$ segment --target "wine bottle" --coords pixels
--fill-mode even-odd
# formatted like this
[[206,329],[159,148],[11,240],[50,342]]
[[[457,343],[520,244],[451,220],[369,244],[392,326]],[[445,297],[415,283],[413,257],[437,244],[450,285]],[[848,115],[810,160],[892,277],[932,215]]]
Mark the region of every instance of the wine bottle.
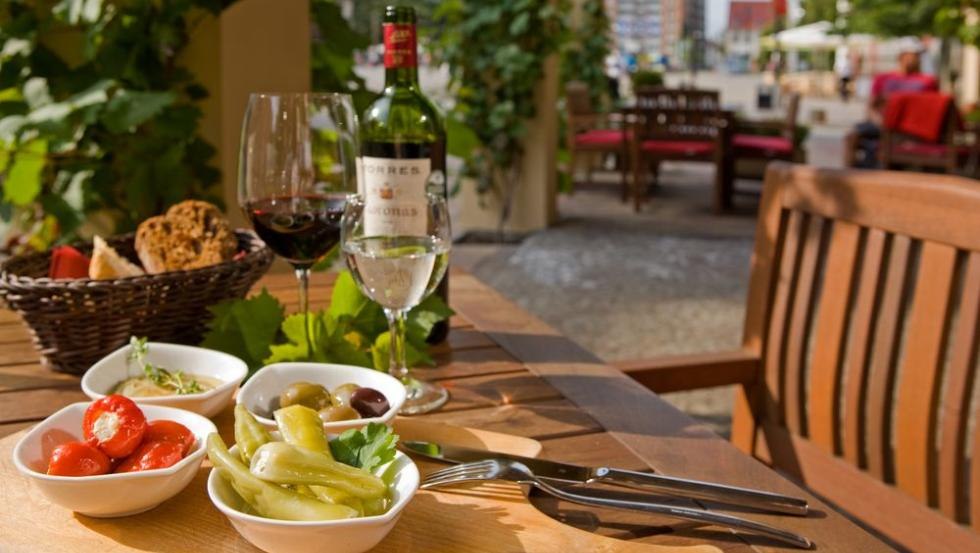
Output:
[[[366,208],[365,223],[372,235],[417,236],[426,234],[425,193],[437,193],[448,197],[445,172],[446,164],[446,134],[439,111],[423,93],[419,85],[417,64],[416,19],[414,8],[405,6],[387,6],[383,20],[385,87],[382,93],[363,113],[360,124],[361,144],[359,190],[365,200]],[[428,338],[429,343],[443,342],[448,333],[448,321],[442,321],[433,328]],[[434,292],[448,303],[448,272]]]

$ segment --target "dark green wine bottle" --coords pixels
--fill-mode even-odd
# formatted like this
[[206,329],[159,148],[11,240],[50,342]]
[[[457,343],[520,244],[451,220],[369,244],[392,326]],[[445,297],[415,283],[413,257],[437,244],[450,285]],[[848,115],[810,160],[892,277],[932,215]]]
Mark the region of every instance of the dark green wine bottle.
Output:
[[[404,6],[387,6],[383,20],[385,87],[382,93],[363,113],[360,122],[361,148],[361,164],[360,193],[367,195],[373,190],[393,206],[401,201],[410,202],[422,199],[427,191],[448,196],[446,182],[446,136],[440,112],[422,92],[418,82],[416,27],[416,16],[413,8]],[[386,220],[380,223],[392,234],[416,235],[424,220],[413,220],[412,209],[385,209]],[[448,321],[443,321],[433,328],[428,338],[430,344],[444,341],[449,331]],[[434,292],[448,303],[449,271]]]

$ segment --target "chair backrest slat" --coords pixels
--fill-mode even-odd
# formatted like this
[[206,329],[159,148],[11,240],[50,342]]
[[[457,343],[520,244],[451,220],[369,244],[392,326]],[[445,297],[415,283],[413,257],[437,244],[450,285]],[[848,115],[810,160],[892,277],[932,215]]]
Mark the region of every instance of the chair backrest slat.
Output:
[[870,229],[867,234],[857,293],[845,366],[844,393],[843,456],[854,466],[866,466],[865,444],[866,398],[868,383],[870,353],[879,302],[881,297],[880,288],[882,282],[887,234],[879,229]]
[[900,380],[897,398],[895,460],[896,482],[899,487],[923,503],[933,503],[934,482],[936,477],[935,443],[940,381],[957,250],[951,246],[928,241],[923,247],[912,307],[909,317],[905,351],[900,371]]
[[888,265],[879,315],[875,332],[866,403],[869,410],[867,414],[867,469],[876,478],[887,481],[892,480],[891,419],[894,381],[897,371],[896,364],[901,327],[901,319],[905,316],[903,308],[911,241],[907,236],[896,235],[891,238]]
[[802,245],[805,239],[804,232],[806,228],[807,216],[799,211],[789,212],[780,260],[773,304],[772,324],[768,328],[765,374],[766,385],[765,404],[768,419],[783,424],[784,418],[782,397],[785,384],[783,366],[786,359],[785,355],[788,327],[788,315],[792,310],[792,305],[802,250]]
[[805,375],[814,301],[814,283],[817,279],[818,264],[823,237],[824,219],[809,215],[806,227],[801,261],[799,267],[792,312],[790,316],[787,344],[787,356],[784,364],[785,376],[785,386],[782,396],[785,409],[785,424],[794,434],[805,435]]
[[565,93],[566,108],[569,114],[573,115],[591,115],[596,111],[592,105],[589,95],[589,89],[586,83],[579,81],[571,81],[566,84]]
[[[966,259],[961,281],[960,306],[950,335],[948,376],[946,390],[942,401],[941,430],[938,473],[939,477],[939,508],[951,519],[966,518],[966,468],[962,460],[966,458],[966,444],[971,396],[976,376],[977,353],[980,340],[978,325],[980,318],[980,252],[971,252]],[[973,503],[980,503],[980,498]]]
[[636,105],[639,107],[655,109],[684,109],[709,111],[718,109],[720,104],[718,91],[714,90],[655,87],[640,87],[635,91],[636,99]]
[[840,451],[840,405],[843,361],[852,288],[857,274],[856,262],[862,233],[860,227],[851,223],[839,221],[834,223],[824,271],[825,273],[815,326],[813,353],[810,370],[810,381],[808,399],[808,432],[812,442],[829,454]]
[[[736,443],[804,479],[820,493],[831,492],[836,504],[875,521],[899,544],[919,551],[958,551],[946,543],[923,549],[917,524],[935,535],[960,531],[953,523],[971,523],[958,543],[980,544],[980,365],[980,181],[941,175],[819,169],[776,162],[769,164],[761,205],[743,347],[760,355],[763,375],[740,396],[732,433]],[[865,494],[840,489],[835,477],[853,476],[857,470],[888,487],[869,482],[867,490],[885,490],[896,503],[870,505]],[[882,525],[890,516],[905,517],[908,523]],[[813,460],[824,456],[837,458],[832,463]]]

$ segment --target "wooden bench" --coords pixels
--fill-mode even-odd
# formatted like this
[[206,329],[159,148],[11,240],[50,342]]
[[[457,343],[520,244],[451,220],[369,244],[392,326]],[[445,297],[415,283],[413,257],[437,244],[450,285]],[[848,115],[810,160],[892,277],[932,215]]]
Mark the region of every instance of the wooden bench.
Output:
[[732,353],[621,363],[619,367],[653,390],[663,392],[738,383],[732,438],[734,445],[795,478],[905,549],[928,553],[980,551],[980,423],[968,439],[971,403],[974,419],[980,419],[980,398],[972,399],[977,370],[980,309],[980,182],[952,176],[878,171],[824,170],[773,162],[767,172],[758,221],[742,349]]

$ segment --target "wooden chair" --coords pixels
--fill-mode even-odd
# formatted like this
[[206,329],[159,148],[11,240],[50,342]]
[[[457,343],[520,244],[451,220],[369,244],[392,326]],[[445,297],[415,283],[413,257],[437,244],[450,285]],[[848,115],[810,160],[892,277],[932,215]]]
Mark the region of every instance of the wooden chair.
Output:
[[732,140],[736,162],[741,159],[799,161],[800,153],[795,143],[800,97],[799,93],[790,93],[786,102],[786,112],[783,121],[739,121],[736,125]]
[[[588,88],[585,83],[573,81],[567,84],[565,102],[567,122],[566,144],[569,154],[569,171],[572,187],[574,191],[574,178],[578,160],[582,154],[592,157],[596,155],[616,154],[621,178],[622,202],[627,200],[628,188],[626,175],[628,164],[626,160],[628,155],[627,133],[622,127],[614,128],[606,114],[597,113],[591,105]],[[594,160],[590,159],[588,177],[591,181],[591,171]]]
[[[911,168],[919,170],[928,169],[936,169],[951,174],[957,174],[965,166],[970,154],[971,148],[963,144],[962,121],[951,96],[936,92],[920,94],[916,96],[930,96],[944,99],[949,102],[942,118],[941,129],[936,140],[903,132],[901,115],[893,121],[888,121],[883,125],[881,139],[879,146],[879,160],[883,169]],[[888,108],[892,108],[892,102],[900,102],[903,98],[898,95],[890,99]]]
[[730,131],[733,126],[733,117],[730,112],[695,108],[638,107],[627,110],[627,120],[631,121],[632,131],[629,140],[632,165],[632,191],[635,211],[639,212],[646,195],[646,168],[650,168],[656,180],[660,163],[664,161],[700,161],[712,163],[716,166],[714,207],[716,211],[723,211],[731,206],[731,190],[733,174],[730,140]]
[[635,91],[636,101],[636,107],[652,109],[684,109],[714,111],[720,109],[719,92],[714,90],[655,87],[640,87]]
[[[980,183],[965,178],[931,174],[819,169],[773,162],[767,171],[756,233],[742,349],[736,352],[621,363],[620,367],[654,391],[665,392],[739,383],[731,438],[738,447],[795,478],[904,549],[931,553],[980,551],[980,423],[972,432],[972,451],[967,451],[971,401],[977,376],[980,305]],[[973,419],[980,419],[980,397],[972,401]]]

